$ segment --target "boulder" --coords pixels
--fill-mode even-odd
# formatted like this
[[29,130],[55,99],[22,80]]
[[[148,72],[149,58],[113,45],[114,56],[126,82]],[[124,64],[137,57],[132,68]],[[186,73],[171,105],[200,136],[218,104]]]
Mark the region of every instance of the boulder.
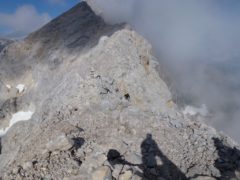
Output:
[[60,151],[69,150],[74,144],[73,140],[69,139],[65,134],[62,134],[60,135],[55,138],[51,140],[47,143],[46,147],[48,150],[49,151]]
[[110,168],[106,166],[104,166],[97,168],[91,175],[91,180],[112,180],[111,168],[110,170]]
[[128,170],[126,171],[122,174],[120,175],[119,180],[131,180],[132,179],[132,175],[133,175],[132,171]]

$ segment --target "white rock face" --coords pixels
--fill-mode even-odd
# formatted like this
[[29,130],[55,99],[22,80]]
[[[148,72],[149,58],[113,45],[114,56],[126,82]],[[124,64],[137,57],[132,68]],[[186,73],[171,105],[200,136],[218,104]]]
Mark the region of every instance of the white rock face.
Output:
[[1,136],[5,135],[10,128],[15,124],[21,121],[25,121],[30,120],[32,116],[35,113],[31,111],[20,111],[18,112],[14,114],[13,114],[8,127],[1,129],[0,130],[0,136]]
[[16,90],[17,89],[19,94],[23,93],[24,92],[26,88],[24,84],[19,84],[16,86]]

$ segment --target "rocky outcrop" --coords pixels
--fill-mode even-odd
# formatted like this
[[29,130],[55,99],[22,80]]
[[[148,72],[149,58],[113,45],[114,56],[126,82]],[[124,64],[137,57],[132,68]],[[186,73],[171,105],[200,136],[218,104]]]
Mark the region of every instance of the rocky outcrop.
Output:
[[[197,120],[190,119],[183,114],[174,103],[168,88],[157,72],[158,62],[152,54],[152,47],[145,39],[129,28],[123,25],[108,25],[92,11],[86,3],[82,2],[71,10],[53,21],[21,42],[14,43],[8,46],[5,53],[0,56],[0,69],[4,66],[2,80],[6,84],[11,84],[13,88],[18,84],[24,84],[27,89],[20,94],[5,92],[4,99],[16,98],[18,103],[17,109],[12,111],[30,110],[34,113],[30,120],[18,123],[11,127],[5,135],[1,137],[0,174],[3,179],[118,179],[197,179],[201,178],[216,179],[239,178],[239,171],[240,167],[238,146],[228,138],[220,134],[214,129]],[[16,73],[10,74],[16,69]]]

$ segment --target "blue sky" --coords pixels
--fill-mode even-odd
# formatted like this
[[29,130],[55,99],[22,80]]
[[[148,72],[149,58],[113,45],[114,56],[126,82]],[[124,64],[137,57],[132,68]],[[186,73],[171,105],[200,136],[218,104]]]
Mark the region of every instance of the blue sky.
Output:
[[12,13],[19,7],[27,4],[35,6],[38,11],[38,12],[42,13],[45,12],[49,13],[53,18],[66,10],[70,8],[79,2],[80,0],[39,0],[0,0],[0,12],[3,13]]
[[0,0],[0,36],[5,36],[14,37],[23,36],[35,30],[55,17],[59,15],[72,7],[77,4],[81,0]]
[[[15,38],[22,37],[39,28],[54,18],[72,7],[81,0],[0,0],[0,37],[8,37]],[[239,12],[240,6],[240,0],[214,0],[212,1],[208,0],[213,4],[215,10],[219,11],[223,16],[231,16],[230,19],[234,19],[239,18],[240,10]]]

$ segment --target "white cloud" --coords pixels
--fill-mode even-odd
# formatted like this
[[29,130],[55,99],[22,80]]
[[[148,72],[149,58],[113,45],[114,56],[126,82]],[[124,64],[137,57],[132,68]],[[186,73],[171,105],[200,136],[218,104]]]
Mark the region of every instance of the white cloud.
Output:
[[13,14],[1,13],[0,14],[0,27],[6,28],[10,30],[12,34],[16,34],[20,33],[24,35],[25,35],[39,28],[51,20],[51,18],[48,13],[38,13],[34,6],[30,5],[23,5],[16,9],[16,10]]

